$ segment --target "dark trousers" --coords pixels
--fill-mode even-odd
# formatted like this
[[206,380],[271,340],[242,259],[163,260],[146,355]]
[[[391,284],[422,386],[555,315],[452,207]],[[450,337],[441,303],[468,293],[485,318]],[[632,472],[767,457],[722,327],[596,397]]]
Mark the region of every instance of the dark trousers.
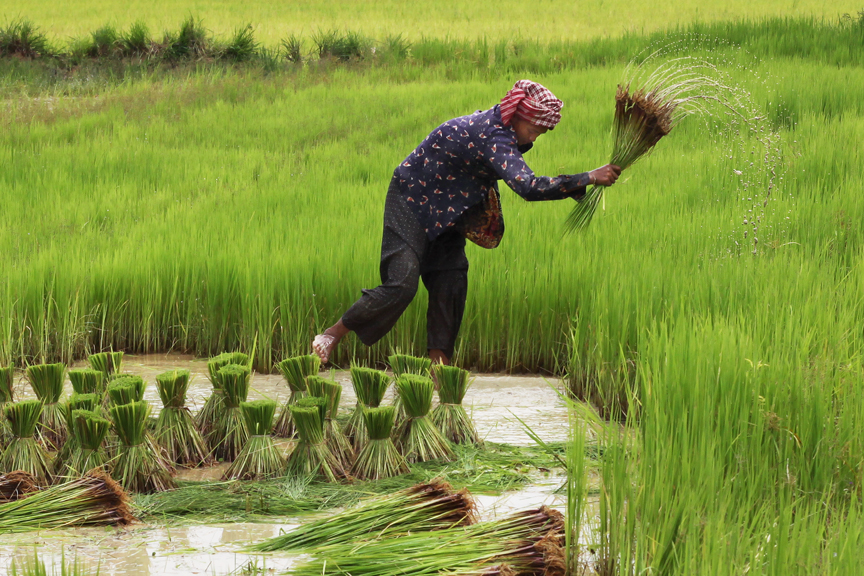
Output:
[[356,333],[364,344],[373,345],[389,332],[414,298],[421,278],[428,292],[427,327],[427,349],[441,349],[449,359],[453,354],[457,335],[460,328],[466,302],[468,262],[465,253],[465,238],[456,230],[446,232],[431,242],[396,186],[392,183],[385,202],[384,225],[380,267],[381,285],[375,288],[362,290],[363,294],[342,317],[343,324]]

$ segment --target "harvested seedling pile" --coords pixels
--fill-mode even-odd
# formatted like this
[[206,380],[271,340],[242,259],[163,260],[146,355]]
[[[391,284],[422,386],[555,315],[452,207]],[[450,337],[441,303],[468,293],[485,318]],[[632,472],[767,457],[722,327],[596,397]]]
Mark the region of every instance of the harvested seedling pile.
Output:
[[44,405],[38,400],[27,400],[5,405],[4,410],[6,418],[10,425],[12,439],[0,458],[0,473],[9,473],[15,471],[22,471],[29,474],[41,485],[47,485],[52,481],[49,462],[44,448],[34,438],[36,427]]
[[239,454],[223,476],[223,480],[235,479],[246,480],[259,480],[281,475],[285,467],[285,461],[270,434],[277,404],[271,400],[263,399],[251,402],[242,402],[240,406],[249,434],[249,438]]
[[288,457],[286,467],[286,474],[290,477],[303,479],[312,477],[316,477],[329,482],[336,482],[348,476],[341,461],[332,452],[324,440],[324,419],[328,406],[326,398],[309,397],[300,400],[290,408],[299,439],[294,449]]
[[74,392],[78,394],[97,394],[101,402],[106,393],[106,386],[107,378],[102,371],[93,369],[78,369],[68,371],[68,376],[72,385]]
[[122,361],[124,354],[121,350],[120,352],[102,352],[93,354],[88,357],[88,361],[92,369],[102,372],[106,380],[112,375],[120,373]]
[[[396,379],[403,375],[408,374],[431,377],[431,359],[417,357],[401,354],[395,354],[388,357],[388,361]],[[405,417],[405,412],[403,407],[399,389],[397,386],[394,402],[397,411],[396,420],[397,425],[402,422]]]
[[452,449],[429,415],[435,385],[430,378],[411,374],[404,374],[397,379],[396,386],[405,411],[405,418],[399,425],[394,435],[394,444],[408,462],[413,463],[439,459],[450,461],[453,457]]
[[223,413],[223,402],[224,394],[218,383],[217,372],[223,367],[229,365],[249,365],[249,356],[240,352],[230,352],[221,354],[210,359],[207,364],[208,376],[213,388],[212,392],[201,409],[197,414],[195,420],[196,425],[202,436],[207,439],[213,431],[213,426],[217,419],[217,415]]
[[146,383],[141,376],[131,375],[115,375],[109,382],[107,388],[110,404],[116,405],[125,404],[131,402],[138,402],[143,401],[146,387]]
[[354,411],[347,422],[343,431],[352,442],[355,452],[360,450],[366,443],[368,436],[363,415],[366,409],[378,407],[383,399],[385,393],[391,382],[391,377],[382,371],[358,366],[351,366],[350,372],[354,389],[357,399],[357,403]]
[[72,415],[74,411],[79,410],[94,411],[100,404],[100,397],[95,394],[80,394],[74,393],[63,407],[65,420],[69,429],[69,433],[65,442],[54,458],[53,465],[56,476],[65,474],[69,459],[75,450],[77,443],[77,438],[73,430]]
[[0,476],[0,504],[18,500],[37,490],[38,486],[35,479],[31,474],[21,471],[14,471]]
[[288,384],[290,391],[290,395],[282,409],[281,413],[274,426],[273,432],[276,437],[291,438],[295,433],[295,426],[292,422],[292,413],[289,406],[295,405],[297,401],[307,395],[307,389],[306,378],[318,373],[320,366],[320,358],[316,355],[306,355],[286,359],[276,365],[278,369]]
[[189,370],[173,370],[161,374],[156,377],[158,391],[164,407],[156,421],[154,433],[155,441],[166,450],[166,457],[175,464],[194,467],[206,463],[209,459],[209,449],[195,425],[194,419],[185,404],[190,376]]
[[324,424],[324,435],[325,441],[333,454],[340,460],[347,470],[354,461],[355,452],[351,444],[342,431],[341,427],[337,420],[342,391],[342,385],[336,382],[319,376],[308,376],[307,381],[310,396],[324,398],[327,402],[327,409]]
[[127,404],[112,406],[110,410],[115,430],[119,438],[120,444],[117,450],[117,455],[112,462],[111,476],[130,492],[150,493],[176,488],[170,471],[147,442],[145,430],[150,411],[150,405],[146,402],[131,402]]
[[95,468],[104,469],[108,461],[103,445],[111,425],[110,421],[101,417],[99,413],[93,411],[79,410],[74,410],[70,419],[71,427],[71,433],[75,439],[74,448],[63,471],[63,476],[74,477],[80,477]]
[[47,450],[57,450],[63,445],[67,436],[67,427],[64,414],[59,402],[62,395],[66,366],[62,363],[29,366],[26,371],[28,379],[38,399],[43,402],[43,409],[38,423],[36,432],[39,440]]
[[358,454],[355,463],[351,470],[352,474],[359,479],[370,480],[377,480],[405,474],[410,471],[405,460],[394,445],[391,437],[395,415],[395,408],[391,406],[365,409],[363,414],[368,435],[368,440]]
[[246,365],[227,365],[220,368],[216,374],[217,387],[223,392],[221,412],[217,414],[210,435],[207,440],[215,457],[224,461],[231,462],[237,457],[248,440],[248,432],[239,404],[246,401],[249,391],[251,371]]
[[452,442],[459,444],[478,444],[478,436],[473,423],[465,411],[462,402],[469,386],[469,371],[457,367],[436,364],[433,369],[439,388],[439,404],[433,411],[432,420],[444,436]]

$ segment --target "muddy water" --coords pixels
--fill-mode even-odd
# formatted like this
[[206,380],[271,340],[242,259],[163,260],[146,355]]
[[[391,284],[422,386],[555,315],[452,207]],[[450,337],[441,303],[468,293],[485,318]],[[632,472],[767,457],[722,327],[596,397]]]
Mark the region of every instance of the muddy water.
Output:
[[[298,525],[300,518],[280,518],[271,523],[212,524],[175,527],[140,524],[125,530],[103,529],[78,529],[3,536],[0,540],[0,576],[7,574],[13,558],[21,561],[33,555],[34,547],[47,562],[58,561],[64,552],[67,558],[76,556],[91,565],[100,564],[100,574],[111,576],[185,575],[194,574],[221,575],[237,571],[251,562],[282,573],[303,557],[275,554],[264,557],[244,554],[241,547],[272,536]],[[567,437],[567,413],[556,392],[561,382],[530,376],[476,375],[463,403],[472,416],[481,436],[489,441],[521,445],[533,444],[514,414],[547,441],[561,441]],[[170,369],[188,369],[192,374],[187,405],[194,411],[201,407],[210,393],[205,361],[182,355],[126,356],[122,371],[143,376],[148,383],[145,395],[157,414],[161,405],[155,385],[155,375]],[[478,509],[482,519],[493,519],[515,511],[545,504],[563,510],[564,498],[556,492],[563,482],[563,477],[540,477],[529,487],[498,496],[477,496]],[[287,400],[290,391],[280,375],[256,374],[252,378],[250,399],[271,398],[281,404]],[[331,375],[344,386],[342,404],[347,410],[357,402],[347,371],[336,371]],[[226,465],[209,469],[184,471],[181,477],[190,480],[207,480],[219,477]],[[33,396],[23,377],[17,384],[18,398]]]

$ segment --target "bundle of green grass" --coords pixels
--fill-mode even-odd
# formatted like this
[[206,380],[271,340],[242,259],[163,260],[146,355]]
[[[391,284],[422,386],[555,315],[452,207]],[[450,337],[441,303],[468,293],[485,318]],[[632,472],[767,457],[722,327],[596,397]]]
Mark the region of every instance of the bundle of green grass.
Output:
[[106,380],[113,375],[120,373],[124,353],[121,351],[119,352],[102,352],[93,354],[88,357],[88,362],[93,370],[100,371]]
[[73,391],[78,394],[95,394],[99,396],[101,402],[106,393],[106,388],[107,378],[103,372],[93,369],[77,369],[68,371],[68,376],[72,385]]
[[327,407],[324,424],[324,439],[331,451],[342,463],[346,469],[350,467],[354,460],[355,452],[350,442],[343,432],[337,420],[342,391],[342,386],[335,381],[315,375],[307,377],[307,384],[310,396],[324,398],[327,402]]
[[248,366],[242,365],[227,365],[220,368],[215,375],[216,384],[223,394],[221,412],[216,415],[216,419],[211,428],[211,432],[207,439],[214,457],[231,463],[240,453],[248,440],[248,433],[240,406],[247,398],[249,390],[251,372]]
[[406,415],[404,420],[399,424],[394,435],[394,444],[408,462],[413,463],[439,459],[449,462],[453,457],[453,452],[448,442],[429,416],[435,384],[430,378],[411,374],[403,374],[396,380],[396,387],[402,400]]
[[469,386],[469,372],[458,367],[436,364],[432,369],[439,387],[439,403],[432,413],[432,421],[446,438],[455,444],[477,444],[479,440],[478,435],[473,423],[465,411],[462,402]]
[[154,437],[157,443],[165,449],[167,458],[173,463],[183,466],[195,467],[206,463],[210,458],[207,444],[199,432],[192,416],[185,404],[191,373],[187,370],[173,370],[161,374],[156,377],[158,391],[163,404],[163,408],[155,424]]
[[117,375],[110,380],[107,386],[107,392],[110,404],[117,405],[143,401],[146,388],[146,383],[141,376],[133,375]]
[[286,475],[293,478],[306,479],[312,477],[320,478],[328,482],[336,482],[348,476],[340,459],[333,454],[324,439],[324,421],[328,406],[327,400],[323,398],[309,397],[300,400],[289,408],[292,412],[292,418],[295,422],[298,437],[298,441],[294,449],[288,457],[286,465]]
[[368,440],[368,435],[365,424],[364,413],[368,408],[378,408],[392,380],[385,372],[365,367],[351,366],[350,373],[357,400],[356,408],[345,425],[344,433],[352,442],[355,452],[361,450]]
[[276,437],[290,438],[295,435],[296,429],[292,419],[292,413],[289,406],[295,405],[301,398],[306,397],[308,393],[306,379],[310,376],[318,374],[320,366],[320,358],[316,355],[305,355],[286,359],[277,364],[277,368],[283,376],[289,386],[290,394],[288,399],[282,409],[281,413],[274,426],[273,432]]
[[111,460],[111,475],[125,490],[142,493],[150,493],[173,489],[176,485],[171,475],[171,471],[154,450],[151,443],[147,441],[146,428],[151,409],[148,402],[139,401],[112,406],[110,410],[113,425],[119,440],[116,457]]
[[59,404],[62,395],[66,368],[65,364],[61,363],[28,366],[26,370],[28,379],[37,397],[43,404],[43,409],[37,427],[37,437],[47,450],[58,450],[64,443],[68,434],[67,426],[62,408]]
[[[431,377],[431,365],[432,363],[430,358],[422,358],[409,355],[399,354],[394,354],[388,357],[388,362],[393,372],[394,376],[397,380],[400,376],[409,374],[420,376]],[[402,422],[405,417],[405,412],[402,404],[402,400],[397,386],[394,401],[394,406],[397,410],[396,419],[397,424]]]
[[209,359],[207,365],[209,379],[213,388],[211,394],[195,418],[196,427],[204,438],[208,438],[212,434],[214,424],[224,408],[223,402],[224,394],[219,385],[219,381],[217,377],[218,372],[222,367],[230,365],[248,365],[249,361],[248,355],[240,352],[227,352]]
[[4,407],[4,412],[12,434],[12,438],[0,457],[0,473],[8,473],[14,471],[22,471],[31,474],[37,483],[41,485],[47,485],[52,481],[51,468],[44,447],[37,442],[34,436],[43,408],[42,402],[34,399],[8,404]]
[[1,452],[11,439],[12,435],[8,422],[6,420],[4,410],[5,404],[13,402],[14,370],[12,367],[2,367],[0,370],[0,450]]
[[74,446],[61,475],[72,478],[81,477],[91,470],[98,469],[104,470],[109,459],[104,448],[104,443],[111,426],[111,422],[101,416],[98,411],[74,410],[70,418],[70,431],[75,440]]
[[77,439],[73,429],[72,418],[73,412],[80,410],[93,411],[101,404],[101,398],[95,394],[76,394],[72,395],[63,407],[65,420],[69,428],[69,432],[66,441],[56,455],[53,462],[55,475],[60,476],[65,474],[70,458],[76,447],[77,443]]
[[250,402],[242,402],[240,406],[249,434],[249,438],[240,453],[223,476],[223,480],[235,479],[246,480],[260,480],[281,475],[285,467],[285,461],[270,434],[277,405],[275,401],[263,399]]
[[373,408],[366,408],[363,414],[368,435],[368,440],[358,454],[351,471],[352,475],[359,479],[366,480],[378,480],[400,475],[410,472],[405,460],[394,445],[391,437],[395,416],[395,408],[391,406]]

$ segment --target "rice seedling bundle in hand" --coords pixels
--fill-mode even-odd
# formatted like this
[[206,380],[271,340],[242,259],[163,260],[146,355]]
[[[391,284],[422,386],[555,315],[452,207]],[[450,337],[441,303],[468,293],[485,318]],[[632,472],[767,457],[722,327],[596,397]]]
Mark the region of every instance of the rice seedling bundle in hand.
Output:
[[143,401],[146,387],[146,383],[141,376],[131,375],[120,375],[110,380],[107,386],[107,391],[111,405],[117,405]]
[[207,365],[209,379],[213,388],[212,392],[201,409],[196,415],[195,420],[196,425],[203,438],[207,438],[212,433],[214,423],[217,417],[223,410],[223,392],[219,386],[217,376],[218,370],[227,365],[248,365],[249,359],[247,354],[239,352],[227,352],[209,359]]
[[431,531],[471,525],[476,521],[475,503],[466,490],[454,491],[450,485],[438,479],[419,484],[396,492],[367,499],[352,508],[323,519],[303,524],[290,532],[269,539],[250,548],[255,551],[263,552],[280,551],[305,551],[324,545],[350,544],[364,538],[382,538],[402,534]]
[[363,415],[366,409],[379,407],[384,395],[392,380],[385,372],[365,367],[352,366],[350,370],[352,382],[357,399],[357,403],[354,411],[347,422],[343,431],[352,442],[355,452],[360,450],[366,443],[368,436]]
[[432,421],[429,413],[431,408],[434,386],[431,378],[405,373],[396,380],[396,387],[402,400],[406,415],[405,419],[399,424],[394,435],[394,444],[408,462],[413,463],[439,459],[450,461],[454,457],[449,443]]
[[296,404],[289,407],[297,430],[298,441],[294,449],[288,457],[286,464],[286,475],[295,478],[304,478],[317,477],[329,482],[336,482],[340,479],[347,477],[343,464],[331,451],[324,440],[324,433],[323,416],[326,412],[327,407],[325,399],[312,397],[302,399]]
[[61,475],[74,478],[82,476],[95,468],[104,469],[108,461],[107,455],[103,445],[111,426],[111,422],[103,417],[96,411],[74,410],[70,418],[71,432],[75,439],[74,447]]
[[269,400],[258,400],[250,402],[242,402],[240,406],[249,434],[249,438],[240,453],[222,477],[223,479],[258,480],[277,476],[282,474],[285,467],[285,461],[270,435],[277,405],[275,401]]
[[31,474],[21,471],[14,471],[6,474],[0,475],[0,504],[15,501],[25,497],[30,493],[40,489],[35,479]]
[[340,460],[346,469],[350,467],[354,460],[355,452],[350,442],[344,434],[337,420],[339,405],[341,400],[342,386],[337,382],[314,375],[307,378],[307,385],[311,396],[323,398],[327,401],[327,409],[324,424],[324,435],[325,441],[333,454]]
[[38,399],[43,402],[43,408],[37,428],[37,436],[40,442],[49,450],[57,450],[62,446],[66,439],[68,432],[64,414],[59,402],[62,395],[66,366],[62,363],[29,366],[26,370],[27,376]]
[[39,485],[49,484],[52,480],[48,459],[44,448],[35,439],[36,428],[43,408],[42,402],[34,399],[8,404],[3,408],[13,436],[11,440],[0,457],[0,473],[9,473],[15,471],[21,471],[31,474]]
[[2,367],[0,370],[0,452],[6,446],[11,439],[11,431],[4,415],[4,406],[13,401],[14,367]]
[[473,423],[461,404],[469,386],[469,371],[457,367],[437,364],[433,368],[439,388],[439,403],[432,413],[432,419],[445,438],[456,444],[478,444],[478,435]]
[[248,440],[248,433],[239,403],[247,401],[250,382],[251,371],[246,365],[228,365],[220,368],[216,374],[217,383],[223,394],[222,411],[216,415],[216,420],[212,426],[210,435],[207,440],[215,457],[230,462],[237,457]]
[[102,352],[93,354],[88,357],[88,361],[92,369],[102,372],[106,380],[111,376],[115,374],[120,373],[122,361],[124,354],[121,350],[120,352]]
[[169,468],[165,464],[157,455],[146,440],[146,426],[150,411],[150,405],[144,401],[112,406],[110,411],[114,427],[120,443],[117,449],[117,453],[111,464],[111,476],[130,492],[149,493],[172,489],[176,487]]
[[65,442],[56,455],[53,463],[55,475],[61,475],[65,470],[69,459],[74,450],[77,443],[77,439],[73,429],[72,416],[74,411],[79,410],[94,411],[101,403],[101,398],[95,394],[79,394],[75,393],[69,399],[63,407],[65,420],[69,429],[69,433]]
[[405,474],[410,471],[406,462],[394,445],[391,437],[395,416],[395,409],[391,405],[377,408],[364,408],[364,418],[368,435],[368,440],[358,454],[351,472],[357,478],[367,480],[377,480]]
[[292,414],[289,407],[295,404],[301,398],[305,397],[308,393],[306,381],[307,376],[316,375],[320,368],[320,358],[315,354],[288,358],[277,364],[278,369],[288,384],[290,391],[289,397],[282,409],[281,413],[274,426],[274,435],[284,438],[292,438],[295,433],[295,427],[292,421]]
[[12,502],[0,504],[0,533],[24,532],[37,530],[89,526],[123,526],[135,521],[127,495],[110,477],[100,471],[93,471],[82,477],[35,492],[25,498]]
[[163,406],[155,425],[154,438],[158,445],[165,449],[167,458],[173,463],[185,466],[199,466],[209,461],[209,448],[195,425],[194,419],[185,404],[190,376],[189,370],[172,370],[156,376],[157,387]]
[[[405,374],[410,374],[429,377],[431,376],[431,365],[432,363],[430,358],[423,358],[400,354],[395,354],[388,357],[388,361],[396,379]],[[402,406],[402,400],[397,386],[395,391],[394,406],[397,410],[396,421],[397,425],[403,421],[405,417],[405,412]]]

